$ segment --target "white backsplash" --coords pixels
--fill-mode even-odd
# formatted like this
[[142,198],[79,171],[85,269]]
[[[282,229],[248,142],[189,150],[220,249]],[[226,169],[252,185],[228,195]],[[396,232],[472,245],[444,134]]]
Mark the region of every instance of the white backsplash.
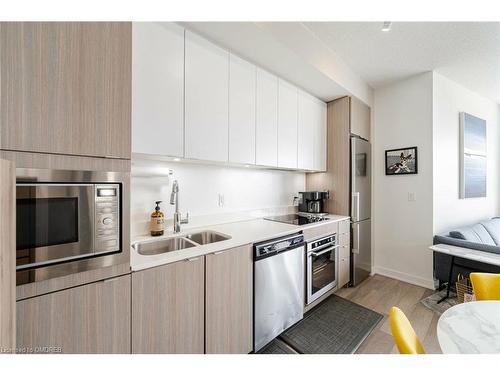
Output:
[[[162,200],[161,210],[165,214],[168,226],[172,225],[174,206],[169,204],[172,183],[176,178],[179,183],[179,207],[183,216],[189,211],[190,223],[182,227],[187,228],[242,220],[292,212],[297,209],[293,206],[293,197],[305,189],[305,173],[293,171],[283,171],[240,167],[145,160],[133,160],[131,182],[131,238],[149,234],[149,220],[155,206],[154,201]],[[223,196],[221,201],[219,195]]]

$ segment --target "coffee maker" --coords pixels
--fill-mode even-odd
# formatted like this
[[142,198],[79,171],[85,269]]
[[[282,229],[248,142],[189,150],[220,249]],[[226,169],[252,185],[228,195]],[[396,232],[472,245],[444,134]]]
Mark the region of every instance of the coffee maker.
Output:
[[309,192],[299,192],[299,207],[298,205],[299,214],[303,214],[314,215],[325,214],[324,207],[324,201],[329,198],[329,191],[311,191]]

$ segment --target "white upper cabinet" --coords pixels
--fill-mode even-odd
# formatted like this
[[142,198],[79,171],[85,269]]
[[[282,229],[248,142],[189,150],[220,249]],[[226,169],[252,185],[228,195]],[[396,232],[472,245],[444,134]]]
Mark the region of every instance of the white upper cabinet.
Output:
[[236,163],[255,164],[256,128],[256,67],[252,64],[234,55],[230,54],[229,69],[229,161]]
[[326,170],[326,156],[327,119],[326,104],[318,99],[304,92],[299,91],[298,104],[298,168],[308,170],[322,171]]
[[133,23],[132,56],[132,152],[184,157],[183,141],[184,103],[184,28],[172,23],[142,23]]
[[[174,23],[133,23],[132,88],[132,152],[138,154],[149,154],[221,162],[226,162],[273,167],[314,171],[326,171],[326,104],[289,83]],[[359,108],[357,120],[359,134],[369,137],[369,109],[353,104]]]
[[228,113],[229,91],[229,52],[211,43],[205,39],[186,30],[185,37],[185,157],[213,161],[228,161]]
[[316,128],[314,144],[315,145],[314,152],[314,158],[313,169],[317,171],[326,171],[327,165],[326,166],[327,160],[327,104],[321,101],[316,99]]
[[305,92],[300,91],[298,97],[298,169],[313,170],[314,168],[314,150],[315,110],[314,98]]
[[257,67],[257,76],[256,111],[256,164],[267,166],[277,166],[277,149],[278,143],[277,139],[278,127],[278,78],[275,76]]
[[280,79],[279,78],[278,97],[278,167],[287,168],[297,168],[297,160],[298,146],[297,142],[298,128],[297,115],[298,111],[297,107],[298,103],[298,92],[297,88]]

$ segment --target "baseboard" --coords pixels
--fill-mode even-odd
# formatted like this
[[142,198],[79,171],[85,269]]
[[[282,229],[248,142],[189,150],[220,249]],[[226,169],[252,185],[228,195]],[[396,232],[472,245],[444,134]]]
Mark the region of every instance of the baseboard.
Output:
[[434,290],[434,282],[432,279],[428,279],[413,275],[387,268],[378,266],[373,267],[373,273],[392,278],[405,282],[419,286]]

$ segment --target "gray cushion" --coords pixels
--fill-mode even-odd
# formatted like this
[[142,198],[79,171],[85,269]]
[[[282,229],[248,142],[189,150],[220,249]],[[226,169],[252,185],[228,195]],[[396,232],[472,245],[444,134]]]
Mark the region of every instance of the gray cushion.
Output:
[[435,244],[446,244],[454,246],[463,247],[475,250],[488,252],[498,254],[500,254],[500,247],[493,245],[488,245],[480,243],[467,241],[460,239],[454,238],[447,236],[435,235],[433,242]]
[[500,218],[493,218],[493,219],[486,221],[481,222],[481,224],[485,227],[487,231],[493,239],[496,245],[500,247]]
[[[492,236],[482,224],[483,223],[479,223],[474,225],[461,228],[450,231],[450,235],[451,237],[468,241],[490,245],[498,245]],[[498,233],[500,240],[500,230]],[[499,222],[500,225],[500,219]]]

